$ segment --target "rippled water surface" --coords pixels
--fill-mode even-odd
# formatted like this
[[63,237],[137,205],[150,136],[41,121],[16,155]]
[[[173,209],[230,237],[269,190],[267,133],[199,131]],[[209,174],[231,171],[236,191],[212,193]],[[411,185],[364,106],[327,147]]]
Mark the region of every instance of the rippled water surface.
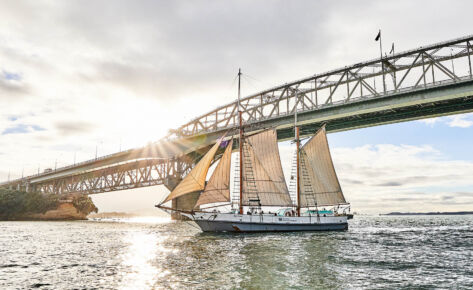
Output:
[[203,234],[187,223],[163,220],[47,222],[0,222],[0,289],[21,289],[30,288],[53,289],[134,289],[185,288],[326,288],[369,288],[373,289],[388,288],[392,289],[407,288],[473,288],[473,216],[368,217],[356,216],[347,232],[260,234]]

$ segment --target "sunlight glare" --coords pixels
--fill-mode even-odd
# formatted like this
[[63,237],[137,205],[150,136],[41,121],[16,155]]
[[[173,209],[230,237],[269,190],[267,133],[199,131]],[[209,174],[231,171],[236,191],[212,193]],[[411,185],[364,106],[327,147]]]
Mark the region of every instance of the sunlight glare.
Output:
[[134,231],[128,233],[125,237],[125,242],[129,244],[129,246],[123,256],[123,265],[127,270],[122,279],[120,289],[152,289],[157,279],[158,278],[163,277],[169,274],[169,271],[164,271],[152,262],[157,256],[170,251],[161,244],[168,238],[165,236],[159,236],[154,233],[138,232]]

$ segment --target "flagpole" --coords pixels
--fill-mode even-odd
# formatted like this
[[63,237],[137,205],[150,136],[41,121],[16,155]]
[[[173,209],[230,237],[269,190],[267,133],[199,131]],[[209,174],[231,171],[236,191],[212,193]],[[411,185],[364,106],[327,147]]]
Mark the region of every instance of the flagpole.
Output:
[[383,92],[386,93],[385,73],[384,68],[383,58],[382,51],[382,41],[381,28],[379,31],[379,35],[380,53],[380,57],[382,68],[383,87]]
[[[395,92],[397,89],[397,83],[396,70],[393,70],[394,87]],[[391,52],[393,56],[395,53],[395,49],[394,42],[392,43],[392,47]],[[395,65],[395,61],[393,58],[393,65]]]

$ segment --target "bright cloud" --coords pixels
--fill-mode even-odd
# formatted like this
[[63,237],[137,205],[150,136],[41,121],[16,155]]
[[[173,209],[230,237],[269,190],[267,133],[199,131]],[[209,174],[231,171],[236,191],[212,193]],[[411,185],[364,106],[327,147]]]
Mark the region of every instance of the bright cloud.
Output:
[[437,123],[442,119],[438,117],[434,117],[436,118],[423,119],[418,121],[418,122],[426,124],[432,126]]
[[353,202],[354,209],[364,212],[383,212],[395,210],[406,211],[455,210],[471,210],[473,203],[473,162],[446,159],[441,153],[430,146],[421,146],[367,145],[362,147],[352,148],[337,148],[333,149],[334,162],[344,191],[348,199]]
[[430,126],[434,126],[436,124],[445,124],[450,127],[468,128],[473,126],[473,113],[469,113],[465,114],[451,116],[433,118],[421,120],[417,121],[426,124]]
[[454,127],[467,128],[473,126],[473,114],[467,114],[465,115],[460,115],[449,117],[447,123],[450,127]]

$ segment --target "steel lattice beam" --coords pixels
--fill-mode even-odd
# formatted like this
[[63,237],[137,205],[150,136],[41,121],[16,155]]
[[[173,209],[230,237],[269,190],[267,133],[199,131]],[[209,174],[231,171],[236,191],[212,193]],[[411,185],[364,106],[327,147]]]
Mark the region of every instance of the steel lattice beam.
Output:
[[109,167],[102,169],[57,179],[33,185],[33,190],[40,191],[46,193],[63,194],[81,192],[79,193],[93,194],[112,191],[123,190],[156,185],[166,184],[170,178],[181,179],[189,172],[193,165],[179,160],[142,160],[121,165]]
[[[347,103],[374,98],[385,97],[422,87],[426,88],[464,81],[472,79],[471,62],[473,36],[462,38],[392,55],[321,74],[273,88],[241,99],[241,107],[244,123],[249,125],[271,119],[275,119],[294,114],[295,110],[301,113],[336,106],[343,106]],[[237,116],[238,108],[237,99],[235,101],[196,118],[178,129],[171,132],[175,137],[183,137],[207,134],[235,128],[238,124]],[[454,71],[453,61],[461,63],[455,65],[470,68],[460,75]],[[388,90],[384,92],[382,80],[382,75],[391,77],[386,79],[386,86]]]

